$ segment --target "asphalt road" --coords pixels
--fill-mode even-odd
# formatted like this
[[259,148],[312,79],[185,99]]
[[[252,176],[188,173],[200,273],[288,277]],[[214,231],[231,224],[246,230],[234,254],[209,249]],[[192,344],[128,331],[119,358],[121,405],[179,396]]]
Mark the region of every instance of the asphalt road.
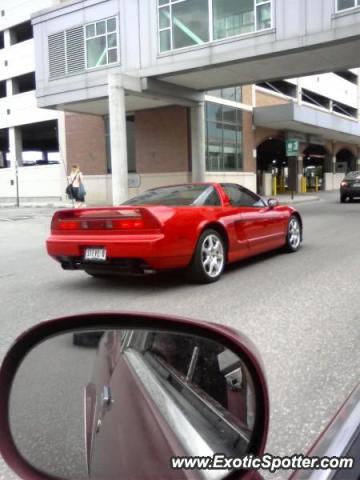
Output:
[[[72,313],[108,310],[115,311],[125,310],[174,314],[223,323],[238,328],[255,342],[263,358],[269,383],[271,403],[271,422],[267,451],[277,455],[306,452],[341,404],[360,379],[360,284],[359,280],[360,262],[359,246],[360,238],[360,202],[342,204],[338,203],[338,192],[321,194],[321,200],[297,206],[303,215],[305,229],[303,247],[295,254],[274,253],[230,267],[220,281],[211,285],[189,285],[183,276],[167,275],[139,278],[94,279],[81,272],[65,272],[46,254],[44,242],[49,232],[51,212],[45,209],[0,209],[0,296],[1,302],[0,359],[18,334],[28,327],[40,321]],[[0,480],[17,479],[0,460]],[[271,478],[287,478],[287,473],[283,472]]]
[[58,477],[70,480],[86,479],[87,468],[84,433],[84,388],[93,378],[93,373],[96,357],[96,349],[73,345],[73,334],[64,334],[49,339],[39,345],[28,354],[17,373],[11,393],[10,408],[10,424],[14,440],[19,450],[28,461],[39,469]]

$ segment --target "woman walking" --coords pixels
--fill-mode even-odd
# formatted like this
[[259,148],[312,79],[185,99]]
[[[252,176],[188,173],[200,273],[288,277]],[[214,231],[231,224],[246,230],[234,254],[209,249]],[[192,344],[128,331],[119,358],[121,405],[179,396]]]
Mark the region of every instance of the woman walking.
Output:
[[73,164],[71,170],[69,177],[69,184],[71,185],[72,197],[75,201],[74,208],[85,207],[85,198],[86,192],[83,183],[83,175],[78,164]]

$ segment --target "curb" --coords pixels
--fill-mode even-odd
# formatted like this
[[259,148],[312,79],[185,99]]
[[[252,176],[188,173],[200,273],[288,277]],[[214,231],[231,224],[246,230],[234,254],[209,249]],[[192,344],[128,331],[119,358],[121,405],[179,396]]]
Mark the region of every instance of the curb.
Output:
[[294,198],[294,200],[284,201],[279,200],[281,205],[287,205],[296,204],[309,203],[319,201],[321,200],[320,197],[310,197],[312,198],[302,199],[298,199]]

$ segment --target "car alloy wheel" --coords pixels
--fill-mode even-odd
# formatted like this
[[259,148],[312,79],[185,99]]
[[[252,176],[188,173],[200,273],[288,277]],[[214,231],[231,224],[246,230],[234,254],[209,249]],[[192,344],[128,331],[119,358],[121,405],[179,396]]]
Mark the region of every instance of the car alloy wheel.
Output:
[[224,250],[221,239],[217,235],[209,234],[203,241],[201,249],[201,259],[203,268],[207,275],[211,277],[216,277],[220,275],[223,269],[224,259]]
[[214,230],[210,229],[205,231],[200,235],[190,267],[190,272],[192,279],[202,283],[210,283],[219,279],[225,267],[225,249],[224,242],[220,234]]
[[296,216],[292,216],[289,221],[288,227],[287,240],[287,246],[288,250],[292,252],[296,251],[300,247],[301,239],[301,228],[300,223],[297,217]]

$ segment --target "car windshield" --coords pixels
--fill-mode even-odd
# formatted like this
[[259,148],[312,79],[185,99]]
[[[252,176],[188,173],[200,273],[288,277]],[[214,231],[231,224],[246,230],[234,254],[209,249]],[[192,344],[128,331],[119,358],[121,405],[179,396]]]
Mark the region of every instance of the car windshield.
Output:
[[355,179],[360,177],[360,171],[353,171],[348,173],[347,173],[345,177],[347,179]]
[[220,200],[213,186],[205,185],[180,185],[165,187],[149,190],[124,202],[123,205],[159,205],[176,206],[207,205],[220,205]]

